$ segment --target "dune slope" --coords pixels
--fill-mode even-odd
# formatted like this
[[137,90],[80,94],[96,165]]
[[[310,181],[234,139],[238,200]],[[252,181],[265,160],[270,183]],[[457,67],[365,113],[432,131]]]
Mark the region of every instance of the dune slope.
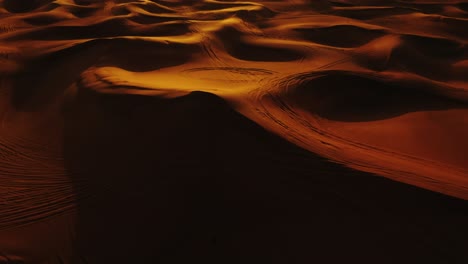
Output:
[[212,263],[355,263],[468,263],[466,220],[468,216],[468,57],[467,46],[468,6],[463,1],[297,0],[286,1],[156,0],[2,0],[0,10],[0,263],[184,263],[196,261]]

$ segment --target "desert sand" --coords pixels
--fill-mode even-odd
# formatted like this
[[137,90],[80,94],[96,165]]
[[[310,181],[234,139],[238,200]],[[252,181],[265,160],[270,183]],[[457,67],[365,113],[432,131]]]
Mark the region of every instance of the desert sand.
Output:
[[218,0],[0,0],[0,263],[426,263],[468,263],[468,2],[452,0],[356,0],[224,1]]

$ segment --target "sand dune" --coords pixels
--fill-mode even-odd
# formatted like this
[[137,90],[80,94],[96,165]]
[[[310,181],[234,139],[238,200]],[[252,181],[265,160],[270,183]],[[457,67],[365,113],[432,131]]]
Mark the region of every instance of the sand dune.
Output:
[[466,263],[468,201],[468,31],[468,5],[464,1],[302,0],[281,1],[161,0],[0,0],[0,263],[184,263],[191,262],[226,263]]

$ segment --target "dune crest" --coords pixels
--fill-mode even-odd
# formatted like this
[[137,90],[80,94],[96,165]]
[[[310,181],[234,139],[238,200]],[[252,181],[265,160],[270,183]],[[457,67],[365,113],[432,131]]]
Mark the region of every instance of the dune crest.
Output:
[[[234,244],[217,239],[216,221],[207,221],[206,217],[218,218],[233,230],[242,230],[250,215],[259,222],[274,219],[271,228],[298,229],[286,218],[315,222],[313,214],[343,216],[355,214],[449,216],[465,216],[468,190],[468,5],[463,1],[333,0],[250,1],[206,0],[2,0],[0,8],[0,263],[20,262],[31,263],[123,263],[130,260],[144,261],[149,256],[158,263],[178,263],[211,257],[216,243],[220,243],[227,257],[241,247],[240,262],[209,260],[215,263],[262,263],[268,247],[275,248],[274,242],[258,239],[269,245],[255,253],[253,242],[244,238],[242,232],[232,233]],[[427,231],[428,248],[438,248],[446,238],[451,250],[425,256],[427,261],[457,260],[466,257],[459,249],[454,225],[447,231]],[[381,249],[368,242],[377,239],[374,231],[365,228],[362,241],[371,251],[368,262],[382,254]],[[349,237],[361,236],[358,231],[352,231],[359,221],[351,220],[343,227],[333,221],[334,238],[349,231]],[[302,259],[323,260],[333,253],[310,258],[300,246],[306,240],[303,236],[293,250]],[[413,220],[403,224],[415,238],[420,220]],[[31,245],[47,235],[43,253]],[[403,229],[396,228],[387,243],[396,242]],[[439,224],[434,221],[420,224],[426,231]],[[272,233],[265,227],[255,235],[263,238]],[[270,239],[284,246],[285,234]],[[427,249],[417,245],[414,255],[421,256]],[[317,235],[331,248],[324,230]],[[274,263],[293,263],[286,259],[272,257]],[[401,249],[392,263],[408,253]],[[439,220],[448,227],[453,219]],[[410,239],[402,243],[407,245],[418,242]],[[336,257],[335,261],[342,263],[348,259]],[[141,242],[132,245],[136,235]],[[349,252],[359,252],[356,245]],[[286,215],[277,216],[276,209]],[[313,235],[315,229],[305,229]]]

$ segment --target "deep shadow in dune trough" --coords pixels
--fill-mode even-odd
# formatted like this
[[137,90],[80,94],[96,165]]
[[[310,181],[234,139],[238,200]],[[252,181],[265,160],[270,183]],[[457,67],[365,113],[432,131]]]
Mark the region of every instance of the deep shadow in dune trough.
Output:
[[[312,261],[335,263],[358,259],[366,264],[375,261],[386,263],[421,261],[432,263],[451,261],[455,263],[464,259],[466,204],[462,201],[371,175],[347,169],[301,149],[273,135],[234,111],[218,97],[202,92],[194,92],[186,96],[166,101],[142,96],[78,94],[78,100],[66,119],[65,140],[67,167],[72,171],[85,169],[97,190],[92,204],[78,204],[77,234],[76,247],[92,263],[124,263],[130,261],[146,261],[154,263],[184,263],[188,261],[201,261],[211,263],[305,263]],[[88,111],[95,113],[94,118],[90,120]]]
[[[20,263],[326,263],[468,263],[468,178],[465,154],[468,109],[466,32],[468,9],[463,1],[436,2],[412,1],[253,1],[188,1],[0,0],[0,22],[21,24],[25,29],[9,26],[0,27],[0,77],[2,92],[0,96],[0,206],[0,264]],[[390,145],[378,135],[384,128],[399,135]],[[424,131],[441,144],[420,140],[412,131]],[[425,131],[428,124],[445,128]],[[430,150],[427,155],[419,147]]]

